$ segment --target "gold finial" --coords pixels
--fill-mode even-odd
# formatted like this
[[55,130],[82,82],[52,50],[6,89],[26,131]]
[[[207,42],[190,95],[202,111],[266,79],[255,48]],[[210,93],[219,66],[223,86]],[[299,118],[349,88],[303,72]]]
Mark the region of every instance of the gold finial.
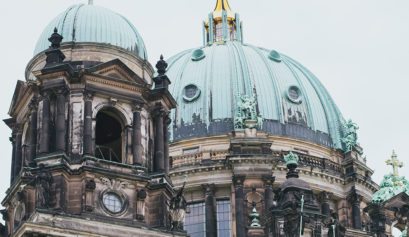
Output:
[[225,11],[227,12],[227,16],[229,20],[234,20],[235,16],[234,12],[231,9],[228,0],[217,0],[217,2],[213,13],[214,19],[221,19],[222,17],[222,12]]
[[386,161],[387,166],[388,165],[391,165],[393,168],[393,175],[396,177],[400,176],[399,175],[398,168],[402,168],[403,166],[403,162],[402,162],[397,159],[397,156],[394,149],[391,156],[391,158]]

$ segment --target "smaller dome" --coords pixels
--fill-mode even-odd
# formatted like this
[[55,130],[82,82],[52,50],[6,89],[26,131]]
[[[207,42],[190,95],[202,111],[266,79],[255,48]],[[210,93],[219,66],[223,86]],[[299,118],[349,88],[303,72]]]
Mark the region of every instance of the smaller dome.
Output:
[[116,46],[126,50],[144,60],[147,60],[147,55],[145,46],[141,36],[136,29],[126,18],[119,14],[105,8],[93,5],[78,4],[70,7],[51,21],[44,30],[37,43],[34,54],[36,55],[48,49],[50,45],[48,39],[55,27],[64,38],[62,43],[68,42],[83,43],[93,43],[106,44]]

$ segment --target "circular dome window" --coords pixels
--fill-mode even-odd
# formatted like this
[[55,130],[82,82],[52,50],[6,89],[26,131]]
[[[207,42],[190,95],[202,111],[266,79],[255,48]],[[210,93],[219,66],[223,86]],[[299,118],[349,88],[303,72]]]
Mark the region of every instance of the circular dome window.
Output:
[[291,102],[296,103],[298,104],[302,102],[302,95],[300,89],[296,86],[290,86],[287,91],[287,97]]
[[196,100],[200,96],[201,92],[199,88],[195,85],[194,84],[190,84],[186,86],[185,87],[183,91],[183,97],[184,101],[188,102],[192,102]]
[[103,204],[107,211],[111,212],[109,213],[117,214],[123,211],[124,209],[124,202],[122,198],[117,194],[113,192],[108,192],[104,193],[102,198]]
[[205,52],[201,49],[197,49],[195,50],[194,50],[191,57],[192,61],[199,61],[205,58],[206,57]]

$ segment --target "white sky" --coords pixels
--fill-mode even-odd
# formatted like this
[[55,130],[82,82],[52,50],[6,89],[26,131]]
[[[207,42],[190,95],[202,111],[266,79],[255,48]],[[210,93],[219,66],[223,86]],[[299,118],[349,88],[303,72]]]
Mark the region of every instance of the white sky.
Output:
[[[327,88],[345,117],[353,119],[360,127],[359,140],[367,157],[369,166],[375,170],[374,178],[378,183],[384,174],[392,170],[383,163],[395,148],[399,159],[406,163],[406,167],[400,171],[407,176],[409,172],[409,93],[409,79],[408,75],[409,63],[409,1],[405,0],[383,1],[379,0],[349,0],[339,1],[317,0],[302,1],[288,0],[230,0],[231,8],[241,14],[241,18],[244,23],[244,39],[246,43],[277,50],[299,61],[313,72]],[[94,0],[95,4],[111,9],[127,17],[136,27],[144,39],[151,63],[155,62],[161,53],[169,57],[185,49],[202,46],[202,33],[201,22],[214,7],[215,0]],[[86,3],[86,0],[57,0],[15,1],[0,0],[0,68],[2,80],[0,107],[0,117],[8,118],[7,114],[17,79],[24,80],[25,67],[32,56],[35,44],[43,29],[54,17],[72,4]],[[11,145],[8,139],[12,132],[2,123],[0,127],[0,143],[3,155],[0,170],[0,200],[8,186],[11,155]]]

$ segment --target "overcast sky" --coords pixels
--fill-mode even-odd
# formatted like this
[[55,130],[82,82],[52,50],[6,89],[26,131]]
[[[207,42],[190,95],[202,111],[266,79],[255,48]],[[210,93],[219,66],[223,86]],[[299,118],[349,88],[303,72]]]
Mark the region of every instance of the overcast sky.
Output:
[[[241,14],[241,18],[244,23],[244,39],[246,43],[277,50],[299,61],[313,72],[327,88],[346,119],[350,118],[359,125],[359,140],[367,157],[368,165],[375,170],[374,178],[378,183],[384,174],[390,172],[384,161],[391,156],[392,148],[396,150],[399,159],[406,163],[406,167],[400,170],[402,174],[409,174],[409,79],[408,75],[409,63],[409,1],[405,0],[384,1],[378,0],[348,0],[340,1],[316,0],[301,1],[289,0],[229,0],[233,10]],[[111,9],[127,17],[136,27],[144,39],[148,52],[150,62],[154,63],[162,52],[167,58],[185,49],[201,46],[202,40],[201,22],[214,7],[215,0],[94,0],[95,4]],[[0,54],[1,88],[0,115],[4,118],[8,117],[7,113],[17,80],[24,80],[24,70],[33,53],[36,42],[43,29],[54,17],[72,4],[86,3],[86,0],[57,0],[15,1],[0,0],[1,7],[0,22]],[[2,199],[9,183],[9,175],[11,155],[11,145],[8,139],[12,132],[2,123],[0,129],[0,143],[2,150],[1,162],[0,197]]]

